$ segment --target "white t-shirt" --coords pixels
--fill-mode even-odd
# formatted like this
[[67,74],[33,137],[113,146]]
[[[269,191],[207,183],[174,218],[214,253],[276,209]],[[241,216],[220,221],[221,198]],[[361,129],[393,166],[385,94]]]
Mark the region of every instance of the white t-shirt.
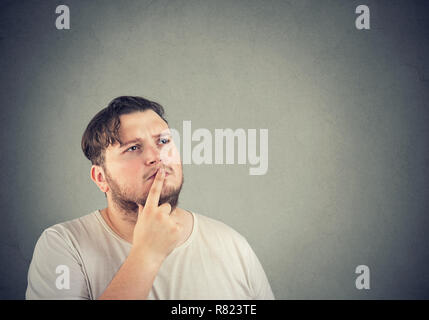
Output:
[[[193,216],[193,229],[188,239],[168,255],[161,266],[149,294],[148,299],[206,300],[219,299],[275,299],[265,273],[257,257],[244,237],[230,227],[219,221],[191,212]],[[127,257],[132,245],[121,238],[106,224],[99,210],[82,217],[55,225],[45,230],[37,242],[29,269],[26,299],[97,299],[105,290]]]

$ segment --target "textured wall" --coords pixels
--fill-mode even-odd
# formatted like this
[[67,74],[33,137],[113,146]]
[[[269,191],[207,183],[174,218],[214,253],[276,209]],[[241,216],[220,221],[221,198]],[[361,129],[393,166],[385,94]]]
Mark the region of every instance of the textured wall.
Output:
[[[50,225],[81,216],[105,205],[105,197],[89,179],[90,165],[80,150],[81,135],[91,117],[114,97],[128,94],[144,96],[164,104],[171,127],[180,128],[183,120],[192,120],[192,128],[265,128],[269,130],[269,169],[265,176],[249,176],[247,165],[184,165],[185,180],[180,206],[224,221],[246,237],[260,258],[277,299],[320,299],[429,298],[428,189],[429,152],[428,137],[429,21],[425,1],[120,1],[2,1],[0,7],[1,154],[0,297],[4,299],[24,298],[27,271],[35,243],[42,230]],[[55,7],[63,2],[71,10],[71,29],[60,31],[55,28]],[[360,31],[355,28],[355,7],[366,3],[371,11],[371,30]],[[371,272],[371,290],[356,290],[354,269],[361,264],[369,265]]]

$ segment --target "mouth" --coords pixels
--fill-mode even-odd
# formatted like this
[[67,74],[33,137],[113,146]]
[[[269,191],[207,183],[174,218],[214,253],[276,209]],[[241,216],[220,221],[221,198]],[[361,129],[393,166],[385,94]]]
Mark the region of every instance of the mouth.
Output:
[[[157,169],[153,174],[154,175],[152,175],[146,180],[153,180],[155,177],[158,171]],[[166,171],[165,173],[165,177],[169,176],[171,174]]]

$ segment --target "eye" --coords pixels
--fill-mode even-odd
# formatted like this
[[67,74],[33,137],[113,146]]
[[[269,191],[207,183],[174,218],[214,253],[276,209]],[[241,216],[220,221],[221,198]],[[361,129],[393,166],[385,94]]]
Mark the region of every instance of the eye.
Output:
[[135,145],[131,147],[126,150],[126,152],[131,152],[135,151],[140,147],[136,145]]
[[166,138],[161,138],[160,141],[161,144],[166,144],[170,142],[170,139]]

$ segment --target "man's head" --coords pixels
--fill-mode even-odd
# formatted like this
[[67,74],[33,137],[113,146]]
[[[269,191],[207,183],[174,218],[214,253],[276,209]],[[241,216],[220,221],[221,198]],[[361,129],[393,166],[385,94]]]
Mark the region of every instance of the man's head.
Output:
[[166,175],[160,199],[160,204],[169,202],[174,210],[176,206],[183,181],[183,173],[179,153],[172,139],[168,124],[164,117],[164,110],[162,106],[155,102],[139,97],[122,96],[111,101],[108,106],[96,114],[87,127],[82,138],[82,149],[86,157],[92,162],[91,173],[91,178],[97,185],[117,207],[130,214],[137,213],[138,209],[137,203],[144,205],[155,174],[158,168],[165,167]]

